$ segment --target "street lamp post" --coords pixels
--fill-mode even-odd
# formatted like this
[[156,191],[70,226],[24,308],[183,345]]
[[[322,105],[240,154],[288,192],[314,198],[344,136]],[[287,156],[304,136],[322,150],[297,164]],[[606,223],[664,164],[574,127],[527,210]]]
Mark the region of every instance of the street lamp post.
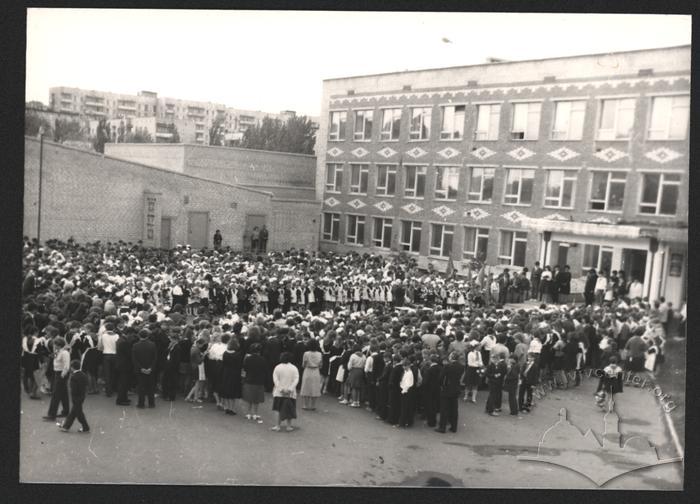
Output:
[[45,131],[42,125],[39,130],[40,145],[39,168],[38,198],[38,202],[37,207],[38,207],[37,220],[37,246],[40,247],[41,239],[40,240],[41,232],[41,213],[42,191],[43,167],[43,139]]

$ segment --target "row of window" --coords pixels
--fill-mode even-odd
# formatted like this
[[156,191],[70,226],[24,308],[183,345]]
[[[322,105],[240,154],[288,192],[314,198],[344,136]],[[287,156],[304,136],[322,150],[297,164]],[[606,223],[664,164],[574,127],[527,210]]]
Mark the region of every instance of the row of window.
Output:
[[[670,96],[656,96],[651,98],[651,111],[648,123],[647,138],[651,140],[681,140],[686,138],[689,114],[689,95],[684,95]],[[600,111],[597,127],[597,140],[620,140],[630,138],[634,123],[636,98],[600,99]],[[587,98],[554,101],[554,114],[550,136],[551,140],[582,140]],[[540,132],[541,101],[511,103],[510,140],[537,140]],[[498,140],[500,123],[501,103],[476,104],[476,125],[473,138],[478,141]],[[440,126],[439,139],[444,140],[463,140],[465,131],[466,105],[446,105],[440,107]],[[433,106],[418,106],[408,108],[409,131],[407,139],[412,141],[427,140],[431,138]],[[379,141],[399,141],[401,134],[402,108],[379,108]],[[372,141],[376,110],[354,110],[354,119],[351,139],[355,141]],[[331,111],[329,126],[329,141],[346,141],[348,111]]]
[[[641,193],[638,212],[642,214],[661,215],[676,215],[681,181],[681,173],[643,173]],[[590,188],[587,209],[595,211],[622,212],[628,173],[624,171],[591,171]],[[573,209],[579,173],[575,170],[547,169],[543,205],[548,208]],[[502,203],[512,205],[532,205],[535,169],[507,168]],[[496,168],[488,167],[469,167],[467,179],[468,187],[466,201],[471,203],[488,204],[493,203]],[[457,201],[460,175],[460,166],[435,166],[433,200]],[[425,197],[426,187],[427,166],[403,166],[403,197],[419,199]],[[397,165],[377,164],[375,172],[376,176],[375,195],[382,197],[395,197],[397,190]],[[367,195],[369,182],[369,164],[350,164],[349,194]],[[329,193],[341,193],[343,189],[343,164],[329,163],[327,169],[325,190]]]
[[[527,232],[521,231],[499,230],[498,264],[525,266],[525,253],[527,246]],[[477,258],[483,260],[488,256],[489,228],[464,227],[464,234],[462,256],[465,259]],[[446,258],[451,256],[453,249],[455,225],[431,223],[430,228],[429,253],[433,256]],[[401,250],[419,254],[423,228],[423,223],[419,221],[401,220],[399,224],[399,246]],[[380,217],[372,217],[371,245],[378,248],[390,249],[392,244],[393,219]],[[365,232],[367,217],[362,215],[346,214],[345,244],[354,245],[365,245]],[[341,214],[326,212],[323,216],[323,225],[322,240],[340,243],[340,224]]]
[[[522,267],[526,266],[527,231],[498,230],[498,264]],[[463,226],[462,258],[467,260],[476,258],[483,261],[487,259],[489,247],[489,228]],[[429,252],[431,256],[448,258],[452,255],[455,230],[455,225],[430,223],[430,231]],[[597,271],[604,270],[610,271],[612,263],[613,250],[611,246],[592,244],[583,244],[583,254],[581,268],[584,272],[592,268]],[[423,228],[423,223],[419,221],[400,220],[399,246],[401,250],[419,254]],[[393,220],[388,218],[372,217],[372,226],[371,245],[378,248],[390,249],[392,244]],[[365,245],[365,235],[366,217],[361,215],[346,215],[346,228],[345,243],[352,245]],[[326,241],[340,242],[340,213],[324,213],[322,238]]]

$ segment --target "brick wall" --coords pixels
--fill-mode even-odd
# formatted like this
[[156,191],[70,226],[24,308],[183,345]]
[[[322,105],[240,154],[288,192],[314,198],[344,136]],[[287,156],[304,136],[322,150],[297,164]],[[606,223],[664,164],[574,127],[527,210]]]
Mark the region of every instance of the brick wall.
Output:
[[[144,192],[159,193],[161,216],[172,218],[171,239],[172,245],[187,242],[188,212],[196,211],[209,212],[208,238],[209,246],[215,229],[220,229],[224,237],[224,244],[237,249],[241,248],[246,214],[266,215],[274,230],[280,227],[275,221],[275,216],[291,212],[296,207],[294,203],[273,203],[270,194],[213,182],[95,154],[85,152],[44,141],[43,156],[42,218],[41,228],[42,240],[53,238],[67,239],[72,236],[79,242],[96,240],[111,241],[121,240],[135,242],[144,238]],[[39,161],[39,140],[26,137],[25,147],[24,235],[36,237]],[[285,248],[291,246],[311,248],[315,242],[308,236],[306,222],[302,219],[285,222],[286,233],[280,233],[271,247]],[[160,232],[160,222],[157,222],[156,237]],[[303,211],[310,212],[311,203]],[[317,207],[312,213],[318,215]]]

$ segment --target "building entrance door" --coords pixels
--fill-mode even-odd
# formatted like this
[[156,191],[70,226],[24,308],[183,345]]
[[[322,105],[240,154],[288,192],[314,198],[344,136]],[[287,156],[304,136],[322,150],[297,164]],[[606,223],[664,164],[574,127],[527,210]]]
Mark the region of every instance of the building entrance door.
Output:
[[161,223],[160,248],[167,249],[171,249],[171,224],[172,218],[162,218]]
[[568,253],[569,249],[569,245],[560,244],[558,248],[558,261],[557,263],[563,271],[563,267],[567,264]]
[[635,278],[644,284],[646,284],[645,278],[647,255],[647,251],[635,249],[623,249],[622,254],[621,270],[625,271],[625,276],[629,283],[630,281]]
[[244,232],[243,250],[252,250],[252,242],[251,237],[253,229],[257,227],[259,232],[262,226],[266,224],[266,215],[252,215],[248,214],[246,217],[246,224]]
[[187,243],[193,248],[202,248],[207,246],[208,242],[208,226],[209,216],[208,212],[189,212],[188,217],[188,228]]

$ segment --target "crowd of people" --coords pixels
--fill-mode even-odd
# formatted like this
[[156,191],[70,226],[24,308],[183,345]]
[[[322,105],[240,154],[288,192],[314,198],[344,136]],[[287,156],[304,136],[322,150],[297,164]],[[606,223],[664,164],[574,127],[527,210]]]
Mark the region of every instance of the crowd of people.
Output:
[[[584,304],[571,302],[569,267],[555,272],[546,267],[494,273],[482,264],[467,272],[467,277],[420,270],[413,258],[303,251],[242,253],[222,248],[196,250],[182,246],[166,251],[129,243],[80,243],[52,240],[40,245],[25,238],[24,255],[22,365],[24,390],[31,399],[52,394],[46,420],[68,417],[58,425],[66,432],[77,418],[84,433],[90,430],[82,408],[85,395],[103,393],[121,406],[130,405],[129,392],[136,392],[138,407],[156,407],[155,396],[164,400],[211,401],[226,415],[245,415],[246,421],[263,423],[259,408],[270,392],[277,421],[272,430],[294,430],[298,397],[303,409],[313,413],[322,394],[331,395],[345,406],[368,409],[375,418],[395,427],[410,428],[418,417],[441,433],[458,430],[458,399],[475,404],[478,392],[486,393],[485,413],[496,417],[501,413],[504,390],[510,415],[524,415],[534,407],[533,388],[546,380],[561,388],[579,386],[585,368],[604,369],[598,393],[618,392],[619,370],[650,374],[663,361],[666,332],[675,312],[668,302],[645,300],[617,277],[608,297],[608,276],[602,296],[598,297],[599,276],[595,279],[593,299],[588,299],[589,276]],[[538,300],[526,306],[508,307],[529,299]]]

